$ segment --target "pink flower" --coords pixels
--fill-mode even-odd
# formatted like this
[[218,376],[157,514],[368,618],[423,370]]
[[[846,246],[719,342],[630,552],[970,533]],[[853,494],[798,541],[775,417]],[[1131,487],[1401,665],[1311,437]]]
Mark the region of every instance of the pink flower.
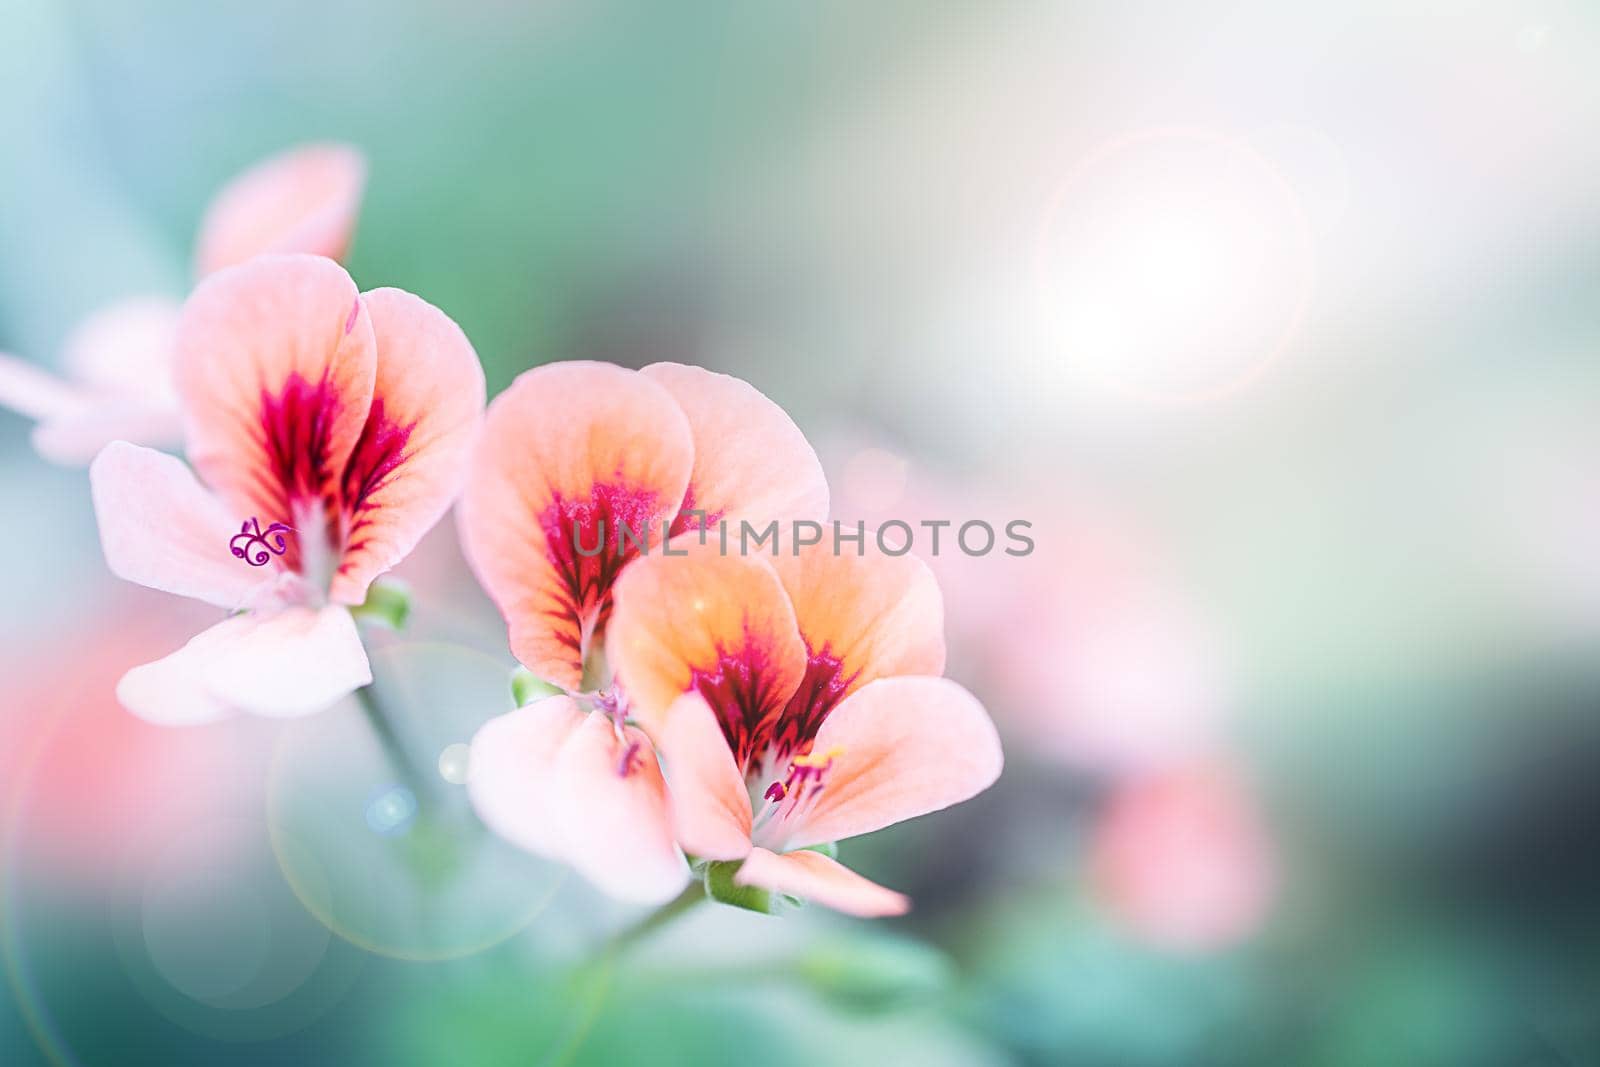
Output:
[[[554,364],[527,372],[492,404],[459,512],[460,535],[472,568],[508,622],[512,651],[527,668],[573,694],[585,690],[585,672],[603,674],[598,653],[612,609],[612,585],[639,554],[630,541],[614,552],[621,521],[659,546],[663,522],[682,532],[723,519],[821,519],[827,508],[827,485],[808,442],[782,409],[741,380],[687,366],[661,363],[636,372],[601,363]],[[469,787],[481,817],[498,833],[532,851],[571,862],[599,887],[618,898],[664,901],[684,886],[689,873],[673,840],[661,772],[652,747],[640,730],[613,722],[614,702],[593,715],[573,696],[556,696],[488,723],[473,741]],[[600,543],[602,528],[606,549],[592,556],[576,551]]]
[[[33,445],[44,458],[64,464],[85,464],[112,440],[125,440],[161,447],[176,445],[181,438],[178,399],[172,376],[179,302],[163,297],[140,297],[116,302],[89,316],[68,338],[63,356],[67,379],[59,379],[22,360],[0,354],[0,403],[36,420]],[[358,151],[336,143],[303,146],[257,164],[224,187],[207,210],[197,241],[196,268],[200,277],[265,252],[303,252],[341,258],[348,246],[360,203],[367,165]]]
[[[460,516],[469,559],[510,625],[512,649],[523,663],[568,691],[487,723],[473,741],[469,785],[476,809],[493,830],[528,849],[567,861],[612,895],[648,901],[667,900],[690,876],[682,852],[703,861],[739,861],[735,883],[810,899],[858,915],[897,914],[909,903],[812,848],[965,800],[994,781],[1002,765],[998,739],[985,711],[964,689],[940,677],[945,654],[940,593],[926,567],[912,557],[810,551],[765,559],[723,554],[704,523],[821,521],[827,489],[809,445],[779,408],[744,383],[690,367],[658,365],[638,374],[602,365],[568,363],[528,373],[492,407]],[[615,539],[617,520],[653,533],[649,552]],[[659,537],[664,522],[675,533],[671,556]]]
[[979,702],[957,683],[941,677],[945,659],[942,604],[937,583],[915,556],[886,556],[868,544],[861,555],[822,544],[765,558],[722,555],[713,547],[693,548],[687,558],[654,557],[637,562],[619,581],[607,650],[634,715],[655,740],[666,767],[675,837],[687,853],[706,860],[741,861],[734,883],[801,897],[862,917],[903,913],[910,902],[812,849],[950,806],[981,792],[997,779],[1004,762],[995,728]]
[[161,723],[203,722],[239,710],[269,715],[297,715],[319,710],[372,679],[350,606],[362,603],[371,580],[400,561],[450,506],[459,488],[484,403],[483,375],[470,344],[449,317],[413,295],[389,288],[361,294],[343,268],[322,257],[269,255],[220,271],[201,284],[183,309],[176,342],[176,375],[189,455],[202,480],[173,456],[122,441],[109,444],[91,465],[91,483],[104,553],[113,573],[130,581],[209,603],[234,613],[165,658],[130,671],[117,687],[120,702],[140,716]]
[[1157,945],[1183,951],[1219,950],[1253,933],[1264,920],[1276,893],[1277,872],[1274,851],[1253,795],[1240,775],[1226,764],[1210,761],[1192,763],[1133,780],[1119,789],[1100,818],[1091,842],[1090,869],[1096,893],[1113,915],[1141,937]]

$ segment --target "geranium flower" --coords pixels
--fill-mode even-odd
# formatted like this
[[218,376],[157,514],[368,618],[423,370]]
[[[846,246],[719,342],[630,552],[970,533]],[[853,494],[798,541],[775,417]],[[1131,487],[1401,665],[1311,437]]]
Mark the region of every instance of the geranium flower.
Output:
[[350,606],[362,604],[371,580],[401,560],[448,508],[458,491],[484,404],[483,374],[468,340],[445,314],[411,294],[388,288],[363,293],[333,260],[308,255],[268,255],[218,272],[200,285],[184,307],[176,341],[177,383],[190,457],[203,482],[176,457],[122,441],[107,446],[90,466],[91,483],[104,553],[112,571],[126,580],[213,604],[234,613],[165,658],[130,671],[117,687],[121,703],[144,718],[164,723],[200,723],[237,710],[291,716],[321,709],[372,679]]
[[[62,352],[66,379],[58,378],[23,360],[0,354],[0,403],[37,421],[32,440],[41,457],[63,464],[87,464],[112,439],[170,448],[181,440],[179,403],[173,379],[174,344],[181,303],[168,297],[150,296],[117,301],[90,315],[69,337]],[[347,249],[359,209],[366,172],[365,160],[355,149],[334,143],[299,147],[258,164],[226,184],[206,211],[197,241],[196,272],[202,277],[263,252],[303,252],[341,258]]]
[[[462,541],[471,566],[508,623],[511,650],[528,669],[572,694],[592,693],[606,682],[600,649],[612,606],[612,587],[641,551],[625,537],[618,551],[619,521],[660,549],[663,522],[692,543],[694,530],[719,521],[821,519],[827,511],[827,485],[806,438],[779,407],[744,381],[693,367],[661,363],[637,372],[597,362],[551,364],[525,373],[491,405],[458,515]],[[637,729],[622,726],[615,693],[598,699],[558,696],[490,722],[474,740],[469,787],[480,814],[494,830],[533,851],[571,862],[600,887],[618,898],[664,900],[683,887],[689,873],[672,839],[659,766],[649,742]],[[587,555],[603,538],[605,550]]]
[[957,683],[941,677],[945,658],[942,600],[926,565],[911,555],[888,556],[867,544],[860,555],[826,542],[765,558],[722,555],[712,547],[694,549],[687,558],[654,557],[638,562],[620,578],[607,648],[633,714],[655,741],[667,772],[675,837],[687,854],[707,860],[742,861],[733,883],[803,898],[856,915],[875,916],[904,913],[909,900],[854,873],[815,848],[967,800],[996,781],[1004,761],[995,728],[979,702]]

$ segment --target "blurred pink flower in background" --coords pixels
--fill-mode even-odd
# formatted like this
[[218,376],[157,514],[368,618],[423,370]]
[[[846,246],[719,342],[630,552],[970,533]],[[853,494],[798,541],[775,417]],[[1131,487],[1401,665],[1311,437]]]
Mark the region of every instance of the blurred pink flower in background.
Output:
[[[37,421],[32,440],[41,457],[74,466],[88,463],[105,444],[117,439],[163,448],[180,444],[181,428],[173,365],[180,302],[164,296],[143,296],[114,302],[89,316],[69,335],[62,356],[65,379],[47,373],[30,362],[0,353],[0,404]],[[365,158],[355,149],[339,144],[310,144],[273,157],[242,173],[222,189],[207,210],[197,239],[196,268],[200,277],[264,252],[303,252],[341,258],[348,247],[359,210],[366,174]]]
[[368,660],[349,607],[362,604],[372,580],[400,561],[449,508],[458,492],[483,409],[486,387],[476,355],[460,329],[442,312],[413,295],[389,288],[360,294],[351,278],[329,258],[298,255],[259,257],[208,278],[185,305],[178,341],[178,377],[189,454],[205,485],[176,457],[120,441],[106,447],[90,470],[103,551],[113,572],[128,580],[235,612],[167,657],[128,672],[116,690],[125,707],[154,722],[202,723],[241,709],[267,715],[299,715],[319,710],[372,680]]
[[[918,465],[882,446],[841,438],[831,450],[835,516],[878,523],[897,518],[916,529],[916,549],[938,578],[946,602],[952,659],[974,678],[1004,731],[1028,738],[1028,751],[1076,769],[1115,775],[1176,760],[1210,747],[1225,715],[1226,679],[1218,642],[1158,548],[1131,523],[1087,493],[1077,492],[1055,471],[1048,492],[1028,492],[1014,485],[977,484]],[[1027,520],[1035,548],[1029,556],[1009,557],[999,549],[978,557],[964,553],[957,542],[957,529],[964,521],[983,520],[999,532],[1013,519]],[[947,520],[934,554],[930,532],[920,522]]]
[[1266,919],[1276,894],[1278,879],[1276,852],[1254,795],[1238,770],[1220,761],[1194,762],[1122,783],[1100,815],[1090,843],[1089,868],[1093,893],[1110,914],[1140,938],[1168,950],[1201,952],[1223,949],[1254,934]]
[[251,741],[235,731],[197,730],[175,734],[125,714],[114,697],[115,682],[129,667],[163,651],[193,625],[194,612],[177,601],[129,589],[90,605],[69,628],[8,649],[2,669],[8,680],[4,714],[0,718],[0,822],[11,829],[12,860],[20,851],[31,870],[51,872],[78,884],[105,885],[125,869],[158,862],[158,853],[140,845],[176,837],[236,799],[252,771]]

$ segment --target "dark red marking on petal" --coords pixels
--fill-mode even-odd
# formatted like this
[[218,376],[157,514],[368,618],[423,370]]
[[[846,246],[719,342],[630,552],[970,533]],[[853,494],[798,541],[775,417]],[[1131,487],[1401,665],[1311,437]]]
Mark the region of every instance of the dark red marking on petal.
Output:
[[814,651],[807,643],[807,666],[800,684],[790,698],[772,731],[771,743],[779,759],[785,759],[809,746],[831,709],[837,705],[859,676],[859,670],[846,674],[840,658],[832,653],[830,645]]
[[675,538],[683,533],[692,531],[701,533],[703,542],[705,532],[715,528],[725,515],[724,511],[706,512],[703,519],[690,513],[696,510],[695,487],[691,484],[687,489],[678,513],[670,528],[670,536]]
[[345,570],[349,557],[369,542],[362,532],[372,523],[374,509],[368,505],[373,495],[390,483],[409,455],[406,448],[416,423],[400,421],[387,416],[383,397],[374,398],[361,434],[345,466],[339,485],[340,510],[344,525],[342,539],[340,571]]
[[786,696],[774,689],[765,656],[758,647],[748,644],[737,653],[722,653],[715,667],[710,670],[693,672],[690,684],[706,701],[716,715],[724,736],[742,773],[755,770],[755,758],[767,748],[773,727]]
[[[267,474],[272,484],[254,486],[272,502],[274,514],[295,515],[297,504],[321,499],[325,505],[331,503],[330,434],[344,403],[326,375],[315,383],[296,373],[289,375],[276,395],[263,389],[259,397],[262,440],[267,462]],[[291,543],[286,561],[292,569],[300,570],[299,549]],[[330,525],[334,520],[332,509],[328,508]]]
[[348,336],[353,330],[358,317],[360,306],[360,298],[358,297],[353,303],[344,328],[345,335]]
[[[580,660],[587,651],[583,640],[599,641],[611,611],[611,589],[622,568],[639,554],[631,540],[621,537],[619,527],[624,524],[635,534],[654,546],[660,533],[650,527],[659,513],[658,493],[620,483],[596,483],[587,499],[554,499],[537,519],[546,539],[547,557],[558,573],[561,582],[556,604],[544,612],[557,639]],[[586,553],[598,546],[599,552],[587,556],[576,549],[580,543]]]

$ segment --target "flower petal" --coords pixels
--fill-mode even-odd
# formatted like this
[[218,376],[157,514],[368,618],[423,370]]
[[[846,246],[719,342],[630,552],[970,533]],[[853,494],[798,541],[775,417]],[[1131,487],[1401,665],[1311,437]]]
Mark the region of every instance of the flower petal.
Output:
[[0,353],[0,407],[8,408],[30,418],[38,419],[67,414],[81,409],[86,400],[85,392],[31,363],[8,354]]
[[900,675],[937,675],[943,672],[945,657],[943,600],[936,580],[923,562],[912,555],[888,556],[869,542],[860,554],[832,551],[833,546],[821,544],[779,554],[772,562],[792,603],[808,657],[806,677],[784,713],[778,739],[779,748],[803,744],[838,703],[875,679]]
[[124,442],[113,442],[100,453],[90,468],[90,484],[104,555],[112,572],[125,580],[233,610],[247,605],[253,593],[283,570],[276,559],[259,568],[233,555],[229,544],[241,531],[221,502],[199,485],[191,471],[176,457]]
[[128,671],[117,688],[118,699],[131,711],[150,722],[167,725],[195,725],[242,711],[273,716],[294,716],[321,710],[371,680],[370,668],[352,617],[342,606],[315,610],[295,607],[263,617],[237,614],[198,634],[174,654]]
[[32,445],[43,458],[62,465],[81,466],[87,464],[113,440],[158,448],[176,447],[182,440],[182,426],[176,403],[158,404],[145,399],[103,398],[97,396],[75,411],[46,418],[36,425],[31,436]]
[[[828,488],[821,464],[807,439],[784,410],[742,379],[683,364],[657,363],[640,372],[665,387],[687,416],[694,441],[694,464],[683,508],[705,510],[704,524],[745,519],[764,525],[776,519],[781,525],[795,519],[823,520],[828,510]],[[702,525],[686,515],[683,529],[697,529]]]
[[129,670],[117,684],[116,695],[122,706],[140,718],[157,725],[180,726],[202,724],[231,716],[236,711],[210,692],[204,682],[205,663],[210,649],[218,639],[226,640],[227,632],[237,627],[239,619],[229,619],[197,635],[176,651],[161,659]]
[[197,271],[203,276],[263,253],[303,252],[340,259],[347,251],[359,209],[366,178],[366,162],[361,153],[348,145],[310,144],[266,159],[229,181],[208,206],[197,240]]
[[631,712],[651,731],[661,730],[670,708],[685,693],[698,692],[715,713],[737,765],[744,770],[751,755],[761,750],[772,725],[803,676],[805,656],[787,597],[772,569],[762,559],[720,555],[714,545],[698,547],[690,536],[685,557],[654,555],[632,563],[617,582],[615,607],[607,646],[608,658],[629,697]]
[[997,732],[981,704],[962,687],[946,678],[902,677],[873,681],[839,704],[820,727],[812,752],[835,753],[818,790],[792,798],[792,807],[763,828],[757,838],[790,849],[849,838],[962,802],[990,786],[999,776],[1004,761]]
[[189,456],[201,474],[239,513],[236,519],[259,518],[262,526],[281,521],[298,530],[288,559],[292,566],[324,547],[325,506],[338,498],[340,478],[367,419],[377,370],[372,323],[350,277],[331,260],[310,256],[264,256],[218,273],[201,284],[184,307],[177,348],[177,378],[186,420]]
[[[611,585],[620,567],[638,553],[631,545],[616,553],[618,521],[659,543],[662,523],[677,514],[693,461],[689,424],[665,389],[637,373],[606,364],[578,362],[549,365],[524,373],[490,406],[458,514],[464,547],[475,573],[508,622],[512,651],[523,664],[544,679],[573,690],[581,686],[586,654],[603,633],[610,608]],[[604,521],[605,545],[597,555],[585,556],[575,549],[599,544],[598,523]]]
[[671,899],[688,884],[689,868],[674,842],[665,783],[648,740],[635,728],[626,728],[620,740],[607,717],[593,713],[572,731],[558,754],[552,786],[556,821],[566,859],[597,887],[614,898],[657,904]]
[[261,617],[243,614],[221,625],[235,624],[209,649],[203,677],[208,691],[231,707],[265,716],[293,717],[319,711],[372,681],[370,666],[353,617],[345,607],[331,604],[318,610],[302,607],[287,608]]
[[119,300],[92,313],[75,327],[64,344],[63,363],[70,376],[93,390],[141,398],[175,408],[177,401],[173,373],[177,332],[182,303],[160,295]]
[[551,784],[558,752],[586,716],[573,699],[561,694],[541,700],[485,723],[472,739],[467,786],[471,801],[480,818],[495,834],[528,851],[554,859],[564,859]]
[[656,734],[669,785],[674,832],[684,851],[698,859],[729,860],[742,858],[751,850],[751,802],[745,783],[713,712],[699,694],[685,694],[669,710]]
[[855,916],[869,918],[902,915],[910,909],[910,898],[875,883],[818,852],[807,851],[779,854],[756,847],[733,877],[737,885],[758,887],[800,898]]
[[360,604],[372,579],[402,560],[450,507],[460,489],[485,405],[485,381],[476,353],[458,326],[446,314],[412,294],[390,288],[365,293],[362,298],[372,321],[377,350],[377,367],[373,399],[364,430],[346,465],[340,489],[343,554],[329,591],[333,601]]

